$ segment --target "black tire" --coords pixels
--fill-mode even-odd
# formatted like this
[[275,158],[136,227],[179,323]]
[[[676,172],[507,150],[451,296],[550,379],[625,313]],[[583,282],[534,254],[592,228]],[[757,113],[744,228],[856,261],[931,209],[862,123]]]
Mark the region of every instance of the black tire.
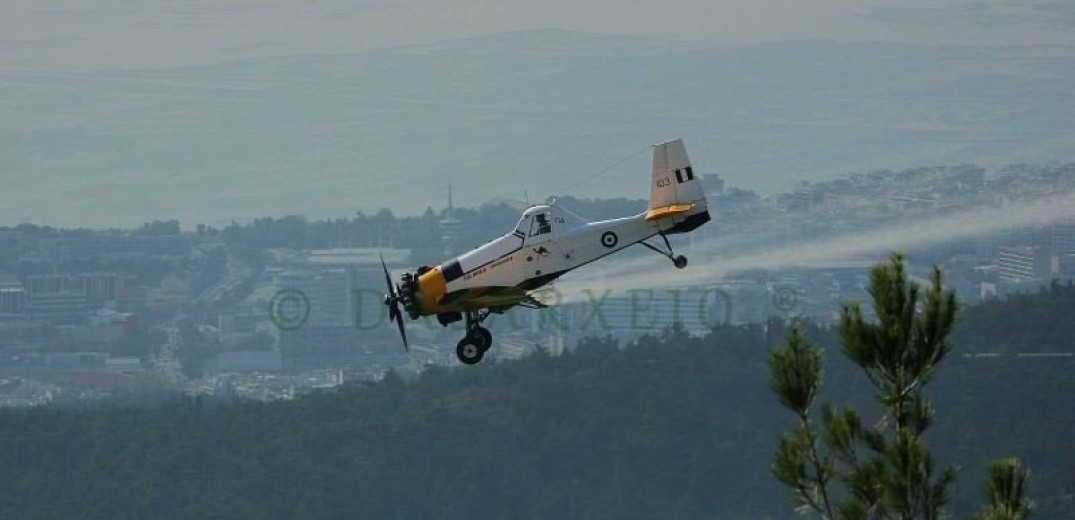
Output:
[[457,357],[462,364],[472,365],[481,361],[484,355],[485,351],[468,336],[458,342],[456,351]]
[[473,331],[472,338],[477,345],[484,351],[488,351],[492,343],[492,335],[490,331],[483,327],[479,326]]
[[677,269],[682,269],[686,267],[688,263],[688,261],[686,257],[682,255],[676,257],[673,261],[674,265]]

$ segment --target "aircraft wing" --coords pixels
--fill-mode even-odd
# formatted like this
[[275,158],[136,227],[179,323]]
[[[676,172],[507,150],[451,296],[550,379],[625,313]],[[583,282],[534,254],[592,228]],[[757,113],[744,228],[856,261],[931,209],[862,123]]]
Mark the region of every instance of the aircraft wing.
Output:
[[521,304],[539,308],[548,306],[538,301],[527,291],[518,287],[508,286],[487,286],[468,288],[450,292],[442,295],[438,301],[439,306],[455,308],[462,310],[471,311],[488,308],[503,310]]

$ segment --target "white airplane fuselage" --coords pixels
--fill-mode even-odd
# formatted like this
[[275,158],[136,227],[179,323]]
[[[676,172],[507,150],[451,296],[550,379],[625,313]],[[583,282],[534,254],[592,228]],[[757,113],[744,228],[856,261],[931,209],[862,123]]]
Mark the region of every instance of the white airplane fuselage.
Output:
[[[541,235],[520,237],[516,234],[507,234],[456,259],[464,273],[462,277],[447,283],[447,291],[484,286],[517,286],[531,280],[551,281],[551,277],[559,275],[656,235],[660,230],[660,222],[646,221],[643,213],[635,216],[592,222],[581,222],[571,226],[569,219],[558,217],[557,232]],[[554,215],[567,213],[554,206],[536,206],[533,210],[549,212]]]
[[449,260],[418,276],[417,306],[411,314],[424,315],[463,311],[467,309],[437,302],[443,294],[467,289],[486,287],[517,287],[523,290],[534,290],[552,281],[565,273],[659,234],[671,234],[689,231],[710,220],[704,202],[689,213],[675,218],[647,220],[646,213],[616,219],[588,222],[558,206],[536,206],[527,210],[513,231],[456,258]]

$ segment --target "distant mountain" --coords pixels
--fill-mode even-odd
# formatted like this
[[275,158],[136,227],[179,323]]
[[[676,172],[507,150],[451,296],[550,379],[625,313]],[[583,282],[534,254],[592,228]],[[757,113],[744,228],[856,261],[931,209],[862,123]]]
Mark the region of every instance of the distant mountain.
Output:
[[1075,55],[1070,48],[925,46],[889,43],[788,42],[737,47],[713,47],[555,31],[533,31],[351,55],[322,55],[251,59],[204,67],[78,75],[0,74],[0,179],[5,195],[0,224],[12,225],[22,220],[71,226],[135,225],[151,219],[180,218],[186,226],[271,215],[341,216],[388,206],[401,215],[444,205],[447,181],[452,180],[458,204],[473,205],[499,197],[541,199],[625,159],[607,173],[572,190],[577,196],[645,196],[649,143],[683,136],[699,172],[720,172],[734,185],[766,191],[789,187],[795,178],[818,179],[854,170],[967,162],[989,165],[1021,161],[1071,160],[1075,115]]

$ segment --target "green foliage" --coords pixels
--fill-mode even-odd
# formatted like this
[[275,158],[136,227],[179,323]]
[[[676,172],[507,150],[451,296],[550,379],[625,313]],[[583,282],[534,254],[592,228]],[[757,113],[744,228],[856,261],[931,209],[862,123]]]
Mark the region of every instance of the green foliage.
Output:
[[1029,471],[1021,466],[1017,458],[1008,458],[990,462],[987,470],[986,503],[982,510],[973,517],[974,520],[1023,520],[1029,517],[1034,508],[1034,503],[1025,498],[1027,484],[1029,477]]
[[[950,338],[959,308],[953,291],[944,291],[941,273],[935,267],[930,285],[923,291],[908,279],[904,258],[899,254],[872,269],[870,290],[876,321],[868,320],[857,303],[845,304],[839,328],[845,356],[867,376],[881,410],[881,417],[873,427],[864,427],[860,416],[850,405],[839,411],[830,405],[823,406],[820,434],[810,420],[810,411],[821,381],[821,349],[808,343],[796,328],[785,346],[776,347],[770,357],[771,386],[781,404],[795,412],[798,421],[791,433],[784,435],[778,442],[771,469],[772,475],[789,489],[800,511],[828,519],[855,519],[878,518],[935,520],[942,518],[957,471],[953,465],[938,470],[931,451],[922,438],[933,423],[934,409],[922,391],[951,349]],[[1021,502],[1024,489],[994,475],[991,469],[991,482],[998,481],[999,495],[1016,494],[1003,503]]]
[[938,268],[934,268],[931,283],[920,303],[918,284],[908,282],[904,258],[897,254],[887,263],[879,264],[872,269],[870,290],[878,323],[867,322],[858,303],[845,304],[840,323],[845,355],[856,365],[862,369],[876,388],[878,399],[890,409],[897,430],[912,426],[919,434],[927,427],[931,414],[928,404],[922,401],[920,389],[928,382],[936,365],[941,362],[951,349],[948,337],[952,330],[958,308],[954,292],[943,290],[941,274]]
[[811,346],[806,340],[800,327],[792,327],[786,346],[778,346],[770,356],[771,388],[777,395],[782,405],[794,412],[800,420],[793,432],[780,437],[772,469],[774,476],[791,490],[796,502],[802,507],[822,512],[832,518],[832,506],[827,493],[827,485],[833,473],[832,459],[818,457],[817,440],[810,419],[810,410],[821,385],[822,375],[821,349]]
[[772,375],[771,386],[782,404],[801,417],[807,415],[821,385],[821,349],[810,348],[804,336],[801,328],[795,326],[792,330],[786,346],[777,347],[771,355],[769,362],[770,371]]

